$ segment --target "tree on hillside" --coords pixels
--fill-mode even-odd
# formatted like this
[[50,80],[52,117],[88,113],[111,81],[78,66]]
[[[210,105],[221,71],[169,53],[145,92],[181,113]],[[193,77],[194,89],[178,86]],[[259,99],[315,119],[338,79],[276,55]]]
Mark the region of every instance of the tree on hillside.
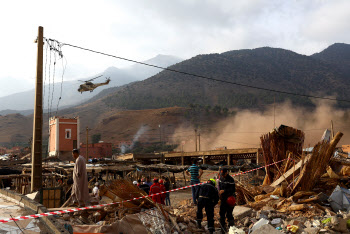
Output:
[[223,111],[223,115],[226,116],[228,115],[228,108],[225,107],[221,110]]
[[221,106],[217,105],[215,105],[213,109],[213,112],[218,115],[221,115]]

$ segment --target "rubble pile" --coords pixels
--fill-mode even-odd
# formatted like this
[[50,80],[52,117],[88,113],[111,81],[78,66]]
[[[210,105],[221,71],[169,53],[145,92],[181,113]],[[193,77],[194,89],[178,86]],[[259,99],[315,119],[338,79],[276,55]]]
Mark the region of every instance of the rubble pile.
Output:
[[[237,203],[233,212],[235,219],[235,225],[230,229],[229,233],[332,233],[350,233],[350,158],[341,152],[335,153],[337,145],[343,134],[339,132],[331,139],[324,138],[314,146],[312,152],[305,153],[302,148],[304,137],[304,132],[286,126],[282,126],[261,137],[263,148],[263,156],[266,164],[275,163],[274,165],[266,168],[266,174],[262,184],[258,186],[253,185],[246,181],[241,181],[235,176]],[[140,233],[206,233],[206,220],[205,212],[202,224],[203,229],[198,229],[196,223],[197,207],[193,204],[192,199],[184,199],[175,206],[166,206],[154,203],[151,198],[136,199],[129,202],[123,201],[147,195],[129,181],[124,179],[111,180],[100,188],[100,195],[109,198],[111,202],[121,202],[115,205],[62,215],[60,222],[73,226],[78,232],[121,233],[135,233],[135,229]],[[216,230],[220,230],[219,215],[219,204],[214,209],[215,218],[214,225]]]

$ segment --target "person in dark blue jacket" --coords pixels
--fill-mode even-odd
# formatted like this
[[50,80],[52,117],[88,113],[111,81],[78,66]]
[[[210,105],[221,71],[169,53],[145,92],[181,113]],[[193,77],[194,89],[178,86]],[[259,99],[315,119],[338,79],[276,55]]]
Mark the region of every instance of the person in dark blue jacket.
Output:
[[234,224],[234,220],[232,212],[233,212],[234,206],[231,206],[227,204],[227,200],[230,196],[234,196],[235,198],[235,182],[233,178],[228,174],[228,170],[226,168],[222,168],[220,171],[219,190],[219,194],[221,202],[220,207],[220,224],[222,229],[222,233],[224,233],[227,231],[226,226],[226,218],[227,218],[229,226],[233,226]]
[[215,229],[214,228],[214,208],[217,203],[218,203],[219,199],[218,191],[216,187],[216,181],[213,179],[209,179],[206,183],[199,186],[196,192],[197,206],[197,226],[198,228],[202,228],[201,223],[203,218],[203,214],[202,211],[204,207],[207,215],[208,229],[210,233],[214,233]]

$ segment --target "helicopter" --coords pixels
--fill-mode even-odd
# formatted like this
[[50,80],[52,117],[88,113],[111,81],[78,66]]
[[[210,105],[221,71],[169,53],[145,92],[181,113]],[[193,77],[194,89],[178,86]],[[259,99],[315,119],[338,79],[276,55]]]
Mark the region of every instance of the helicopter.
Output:
[[83,92],[89,91],[91,92],[95,89],[100,86],[107,85],[108,85],[111,80],[109,79],[111,78],[107,78],[106,81],[107,82],[101,83],[95,83],[97,84],[92,83],[93,80],[98,78],[101,77],[102,77],[102,75],[85,81],[79,80],[80,82],[84,82],[84,84],[81,84],[79,87],[78,92],[82,93]]

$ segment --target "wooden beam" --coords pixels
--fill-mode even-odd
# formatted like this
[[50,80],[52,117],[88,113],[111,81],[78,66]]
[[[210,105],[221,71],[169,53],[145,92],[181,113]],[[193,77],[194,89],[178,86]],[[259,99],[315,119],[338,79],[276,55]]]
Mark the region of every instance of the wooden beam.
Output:
[[[288,180],[293,176],[293,172],[299,172],[303,162],[301,161],[300,161],[294,166],[296,167],[293,167],[285,173],[280,178],[273,182],[270,186],[275,187],[281,184],[284,180]],[[310,156],[307,156],[305,159],[306,163],[310,158]]]

